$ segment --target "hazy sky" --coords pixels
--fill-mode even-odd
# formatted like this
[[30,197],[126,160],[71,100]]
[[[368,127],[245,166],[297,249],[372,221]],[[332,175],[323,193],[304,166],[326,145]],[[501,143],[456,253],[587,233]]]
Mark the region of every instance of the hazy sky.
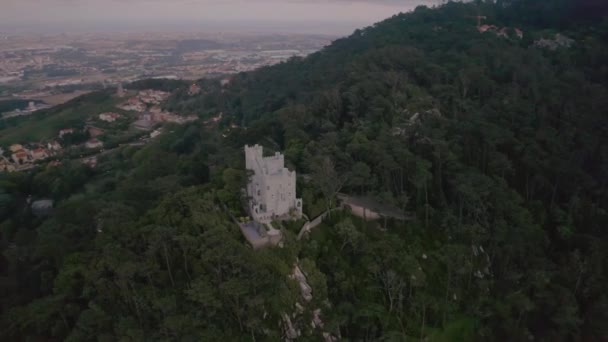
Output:
[[431,6],[442,0],[0,0],[0,29],[59,29],[68,31],[87,30],[153,29],[214,28],[225,30],[254,29],[298,31],[312,31],[332,33],[344,33],[358,27],[368,25],[400,12],[408,11],[422,4]]

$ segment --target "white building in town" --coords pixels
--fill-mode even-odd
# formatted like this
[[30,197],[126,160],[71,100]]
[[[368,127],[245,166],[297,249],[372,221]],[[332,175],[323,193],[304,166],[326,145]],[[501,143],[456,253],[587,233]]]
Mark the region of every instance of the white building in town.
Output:
[[290,217],[301,217],[302,213],[302,200],[296,197],[296,172],[287,170],[284,165],[284,156],[278,152],[273,156],[267,157],[263,157],[263,147],[258,145],[253,146],[245,146],[246,164],[246,169],[254,172],[247,186],[247,194],[249,198],[249,209],[251,214],[255,221],[262,223],[268,223],[275,219],[284,219]]
[[99,114],[99,119],[106,122],[114,122],[120,118],[120,115],[117,113],[110,112],[108,113],[103,113]]
[[101,148],[103,147],[103,143],[99,140],[95,138],[89,140],[85,143],[85,147],[89,149],[94,149]]

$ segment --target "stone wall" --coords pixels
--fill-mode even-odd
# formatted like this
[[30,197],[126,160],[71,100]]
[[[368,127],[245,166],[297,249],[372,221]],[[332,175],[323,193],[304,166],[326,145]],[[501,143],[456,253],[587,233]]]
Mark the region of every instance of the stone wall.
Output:
[[376,212],[372,210],[366,208],[362,206],[357,205],[350,203],[352,204],[345,205],[350,208],[352,214],[358,217],[362,218],[367,221],[380,219],[380,215]]

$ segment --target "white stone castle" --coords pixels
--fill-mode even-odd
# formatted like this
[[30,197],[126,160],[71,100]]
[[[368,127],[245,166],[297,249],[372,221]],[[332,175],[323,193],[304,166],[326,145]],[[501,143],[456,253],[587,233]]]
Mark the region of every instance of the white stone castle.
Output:
[[249,207],[250,213],[254,220],[261,223],[269,223],[273,220],[287,219],[293,217],[300,218],[302,215],[302,200],[296,197],[296,172],[287,170],[284,165],[284,156],[278,152],[273,156],[267,157],[263,157],[263,147],[259,145],[253,146],[245,146],[246,164],[246,169],[254,172],[250,179],[247,186],[247,194],[249,198]]

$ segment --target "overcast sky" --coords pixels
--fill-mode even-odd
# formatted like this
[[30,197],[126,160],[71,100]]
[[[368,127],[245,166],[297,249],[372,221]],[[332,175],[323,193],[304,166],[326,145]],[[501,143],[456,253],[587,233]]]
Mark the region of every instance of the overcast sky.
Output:
[[369,25],[397,13],[409,11],[419,5],[434,5],[442,0],[0,0],[0,29],[59,29],[67,31],[90,30],[104,30],[159,29],[215,28],[222,30],[256,29],[329,33],[347,33],[358,27]]

